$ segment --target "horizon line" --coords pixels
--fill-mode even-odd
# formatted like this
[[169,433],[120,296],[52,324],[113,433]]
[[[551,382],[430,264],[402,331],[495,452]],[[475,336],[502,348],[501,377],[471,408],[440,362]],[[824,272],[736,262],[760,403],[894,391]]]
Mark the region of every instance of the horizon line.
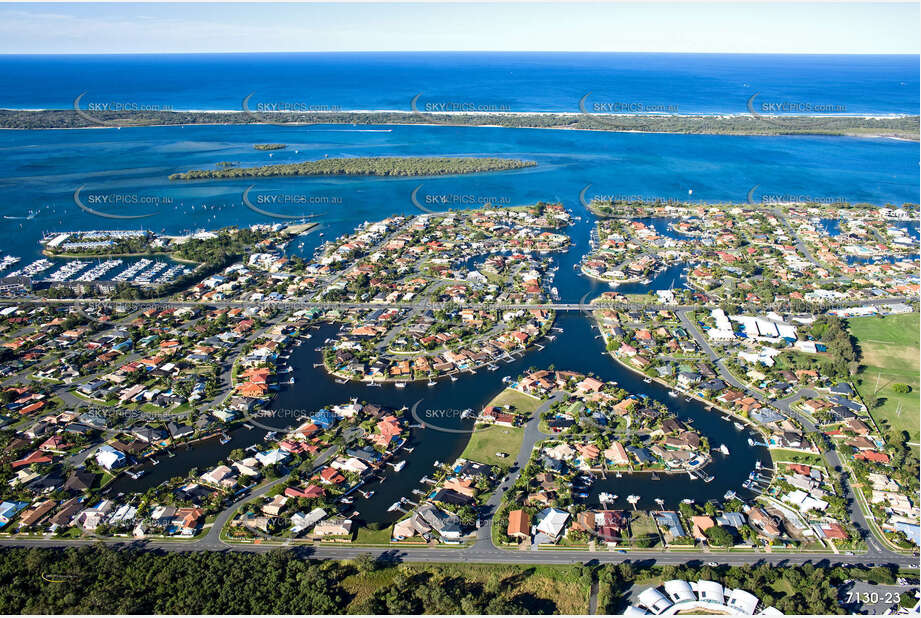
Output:
[[663,55],[721,55],[798,56],[920,56],[921,52],[867,52],[851,51],[829,52],[763,52],[695,51],[680,51],[578,50],[455,50],[410,49],[406,50],[276,50],[242,51],[105,51],[85,52],[63,51],[0,51],[0,56],[121,56],[214,55],[284,54],[395,54],[418,53],[475,54],[479,53],[510,54],[636,54]]

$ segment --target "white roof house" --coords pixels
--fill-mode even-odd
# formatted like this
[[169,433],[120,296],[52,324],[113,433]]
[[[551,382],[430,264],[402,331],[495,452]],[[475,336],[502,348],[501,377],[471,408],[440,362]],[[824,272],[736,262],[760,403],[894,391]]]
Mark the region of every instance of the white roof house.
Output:
[[626,609],[623,615],[654,615],[667,616],[696,613],[713,613],[742,616],[763,615],[777,616],[784,614],[772,607],[763,608],[760,613],[754,614],[760,600],[754,595],[742,589],[727,590],[718,582],[703,580],[692,582],[680,580],[671,580],[664,583],[662,587],[667,595],[662,594],[661,590],[655,587],[648,588],[640,593],[635,603]]
[[815,498],[801,490],[798,489],[782,497],[782,500],[788,503],[797,506],[800,511],[804,513],[812,509],[819,511],[825,511],[829,505],[826,501]]
[[731,322],[722,309],[714,309],[711,313],[717,327],[707,330],[708,337],[715,340],[731,340],[735,338]]
[[649,609],[652,614],[660,614],[672,605],[672,602],[667,599],[658,589],[653,587],[647,589],[640,593],[638,600],[639,604]]
[[316,508],[306,515],[300,512],[296,513],[291,516],[290,520],[292,524],[291,531],[296,534],[312,526],[322,520],[328,514],[323,508]]
[[356,473],[360,474],[366,471],[369,467],[360,460],[354,457],[345,458],[343,457],[338,457],[330,464],[332,468]]
[[272,464],[282,463],[288,459],[289,455],[286,451],[279,449],[273,449],[259,453],[255,455],[256,459],[264,466],[274,465]]
[[754,615],[755,610],[760,600],[752,594],[742,589],[736,589],[731,592],[727,601],[728,606],[738,610],[745,614]]
[[717,582],[706,580],[699,580],[696,584],[692,584],[698,595],[698,600],[721,605],[725,605],[724,591],[722,585]]
[[565,525],[569,518],[569,513],[555,508],[546,508],[537,514],[537,530],[554,539],[559,538]]
[[95,453],[95,458],[100,465],[108,471],[125,463],[126,459],[126,455],[107,444],[103,444]]
[[696,597],[690,584],[684,580],[670,580],[664,583],[664,588],[670,599],[674,602],[697,600]]

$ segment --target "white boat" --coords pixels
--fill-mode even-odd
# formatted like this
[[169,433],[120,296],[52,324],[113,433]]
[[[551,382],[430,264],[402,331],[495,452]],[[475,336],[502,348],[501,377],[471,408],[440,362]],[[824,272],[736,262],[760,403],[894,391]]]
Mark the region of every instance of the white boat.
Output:
[[455,376],[451,375],[450,378],[451,381],[454,382],[458,381],[458,378]]
[[741,431],[742,430],[744,429],[744,426],[740,423],[736,421],[734,421],[733,424],[736,429]]
[[668,390],[668,395],[672,397],[677,397],[678,395],[678,393],[672,390],[670,390],[669,392]]
[[648,384],[652,382],[653,381],[649,378],[646,378],[642,381],[647,384]]
[[431,387],[436,385],[437,383],[434,379],[430,379],[427,383],[427,386]]
[[727,457],[730,453],[730,452],[728,448],[725,444],[721,444],[719,448],[719,450],[723,455],[727,455]]
[[406,385],[405,382],[396,382],[395,385],[396,388],[405,388]]
[[600,503],[605,504],[613,501],[617,499],[616,495],[605,492],[600,493],[598,498]]
[[692,499],[686,498],[681,501],[681,502],[685,504],[694,504],[696,500]]
[[393,465],[393,467],[394,471],[398,471],[402,470],[405,466],[406,464],[406,460],[403,460]]

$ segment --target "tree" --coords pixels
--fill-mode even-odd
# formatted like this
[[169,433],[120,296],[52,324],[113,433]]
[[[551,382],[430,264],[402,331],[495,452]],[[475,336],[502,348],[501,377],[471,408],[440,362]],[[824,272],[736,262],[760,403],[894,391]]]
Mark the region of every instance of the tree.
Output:
[[706,530],[705,533],[711,545],[725,547],[730,546],[734,544],[733,534],[721,526],[713,526]]
[[367,553],[362,553],[355,561],[355,565],[359,573],[363,575],[374,572],[378,566],[377,560],[372,555]]

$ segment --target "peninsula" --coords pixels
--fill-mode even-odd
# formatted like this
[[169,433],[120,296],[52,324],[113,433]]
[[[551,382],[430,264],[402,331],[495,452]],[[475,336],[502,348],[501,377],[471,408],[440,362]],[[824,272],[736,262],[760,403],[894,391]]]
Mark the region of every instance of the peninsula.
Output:
[[425,113],[408,111],[298,112],[271,114],[271,119],[263,118],[240,111],[153,111],[136,112],[94,111],[92,116],[72,110],[0,110],[0,128],[15,129],[46,129],[168,125],[286,124],[297,125],[328,124],[384,125],[436,124],[459,126],[496,126],[510,128],[541,128],[625,132],[738,135],[839,135],[873,137],[888,137],[917,141],[919,133],[919,115],[890,116],[861,116],[849,115],[815,116],[800,115],[766,116],[742,112],[728,115],[685,115],[613,114],[580,112],[564,113]]

